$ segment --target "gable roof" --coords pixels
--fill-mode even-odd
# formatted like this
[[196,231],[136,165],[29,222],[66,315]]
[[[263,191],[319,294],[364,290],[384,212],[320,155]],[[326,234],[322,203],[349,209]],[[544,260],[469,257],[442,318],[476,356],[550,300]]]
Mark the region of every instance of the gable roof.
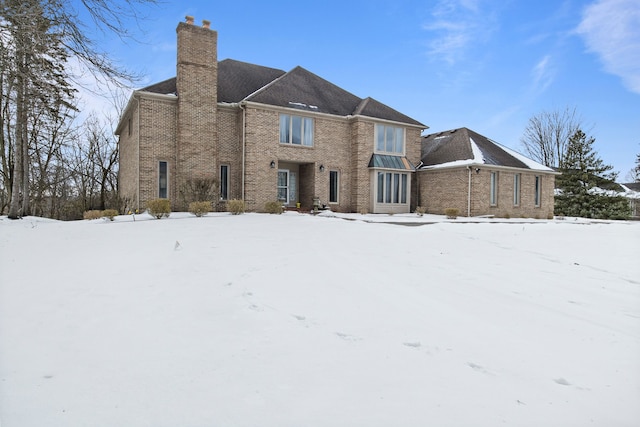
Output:
[[630,183],[619,184],[631,191],[636,192],[640,192],[640,182],[634,182]]
[[[218,101],[229,103],[249,101],[282,107],[292,108],[341,116],[360,115],[428,128],[425,125],[371,98],[362,99],[299,66],[288,72],[281,70],[229,59],[218,62]],[[176,77],[145,87],[141,91],[163,94],[177,94]]]
[[548,172],[554,173],[552,169],[534,161],[492,140],[465,127],[432,134],[423,137],[421,159],[423,169],[432,169],[442,167],[449,167],[473,165],[488,165]]

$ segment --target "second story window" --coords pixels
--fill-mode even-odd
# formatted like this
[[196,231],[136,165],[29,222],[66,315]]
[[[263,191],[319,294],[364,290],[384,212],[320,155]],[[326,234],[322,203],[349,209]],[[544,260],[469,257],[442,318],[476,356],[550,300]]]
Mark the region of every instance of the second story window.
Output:
[[314,123],[312,118],[284,114],[280,114],[280,143],[284,144],[300,145],[312,147],[313,145]]
[[384,125],[380,124],[376,124],[375,134],[376,142],[375,151],[378,153],[385,153],[399,155],[404,155],[404,129],[402,128]]

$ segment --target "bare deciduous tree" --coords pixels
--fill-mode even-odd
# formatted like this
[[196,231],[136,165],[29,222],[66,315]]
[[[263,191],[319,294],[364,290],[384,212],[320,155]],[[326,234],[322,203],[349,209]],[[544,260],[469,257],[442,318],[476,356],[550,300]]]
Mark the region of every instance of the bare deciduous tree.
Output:
[[564,110],[544,111],[530,118],[521,140],[521,143],[527,155],[534,160],[549,167],[562,167],[562,163],[569,140],[582,126],[581,120],[575,109],[565,108]]
[[[97,80],[118,86],[132,82],[136,75],[114,63],[106,52],[97,49],[88,29],[112,33],[122,38],[131,36],[128,29],[139,17],[139,7],[148,4],[156,4],[155,0],[18,0],[1,0],[0,5],[0,109],[0,142],[2,169],[0,179],[0,212],[8,205],[8,216],[13,219],[30,212],[30,203],[32,199],[31,179],[34,175],[39,181],[35,193],[41,197],[44,193],[45,177],[53,161],[63,153],[56,148],[63,143],[50,137],[61,138],[59,134],[44,132],[33,123],[46,123],[54,125],[48,129],[54,129],[70,117],[58,115],[63,111],[73,108],[74,89],[72,83],[74,77],[67,66],[68,58],[75,57]],[[84,8],[91,18],[93,27],[78,20],[78,8]],[[117,151],[114,157],[97,160],[109,171],[113,169],[117,158]],[[104,170],[101,182],[108,186],[111,174]],[[37,156],[36,169],[30,156]]]

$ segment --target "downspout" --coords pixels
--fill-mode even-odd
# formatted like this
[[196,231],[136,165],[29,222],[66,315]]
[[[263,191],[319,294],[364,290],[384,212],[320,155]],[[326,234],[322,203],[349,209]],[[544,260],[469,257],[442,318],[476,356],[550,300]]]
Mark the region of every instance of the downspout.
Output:
[[136,137],[138,154],[137,169],[137,210],[140,211],[140,160],[141,156],[140,149],[140,140],[141,136],[140,127],[140,99],[136,97],[137,109],[136,107],[137,121],[137,139]]
[[242,163],[241,196],[243,203],[245,200],[245,181],[246,159],[246,111],[242,102],[238,104],[242,112]]
[[470,165],[467,167],[468,171],[468,188],[467,207],[467,217],[470,217],[471,207],[470,208],[471,198],[471,173],[472,169]]
[[420,163],[415,167],[416,187],[416,209],[421,206],[421,200],[420,183],[420,179],[418,175],[420,168],[424,165],[422,161],[420,161]]

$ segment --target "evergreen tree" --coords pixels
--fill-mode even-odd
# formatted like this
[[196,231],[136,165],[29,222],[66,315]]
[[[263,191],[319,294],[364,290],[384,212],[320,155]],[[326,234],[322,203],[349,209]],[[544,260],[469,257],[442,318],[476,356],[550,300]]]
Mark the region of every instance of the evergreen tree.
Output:
[[582,130],[578,129],[569,140],[562,160],[561,175],[555,181],[560,194],[555,197],[555,210],[557,214],[590,218],[620,219],[627,218],[630,214],[630,208],[628,202],[624,197],[607,195],[602,189],[614,184],[617,174],[612,171],[613,167],[604,163],[593,149],[594,137],[588,137]]
[[631,174],[633,182],[640,182],[640,154],[637,154],[635,167],[632,169]]

